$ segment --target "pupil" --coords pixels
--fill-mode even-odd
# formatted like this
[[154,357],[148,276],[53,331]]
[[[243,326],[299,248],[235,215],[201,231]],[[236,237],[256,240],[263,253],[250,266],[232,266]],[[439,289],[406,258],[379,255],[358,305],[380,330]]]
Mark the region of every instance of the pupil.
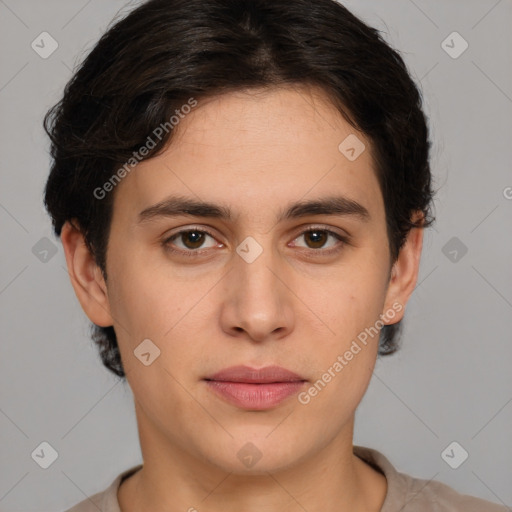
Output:
[[314,247],[320,246],[320,247],[324,245],[325,241],[323,240],[326,234],[320,231],[310,231],[309,234],[310,238],[314,238],[313,244],[318,244]]
[[184,243],[187,247],[187,244],[191,243],[192,247],[192,248],[196,248],[200,246],[201,245],[204,234],[202,233],[192,231],[185,234],[186,239]]

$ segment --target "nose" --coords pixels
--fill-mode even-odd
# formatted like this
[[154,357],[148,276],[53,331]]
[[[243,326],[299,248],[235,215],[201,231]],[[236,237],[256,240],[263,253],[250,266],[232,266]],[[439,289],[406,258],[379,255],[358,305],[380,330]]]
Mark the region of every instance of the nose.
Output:
[[254,245],[250,245],[238,247],[240,252],[234,255],[231,269],[224,282],[224,299],[221,305],[221,319],[222,329],[229,335],[257,342],[261,342],[271,339],[280,339],[290,334],[294,327],[294,317],[293,302],[295,297],[290,282],[290,269],[282,259],[269,247],[258,246],[264,250],[253,260],[250,252],[255,250]]

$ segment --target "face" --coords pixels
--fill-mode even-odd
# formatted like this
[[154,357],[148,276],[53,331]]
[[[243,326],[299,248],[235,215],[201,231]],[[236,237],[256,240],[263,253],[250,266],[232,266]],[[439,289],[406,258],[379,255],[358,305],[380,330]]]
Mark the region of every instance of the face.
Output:
[[[207,460],[226,471],[244,473],[250,465],[241,461],[244,455],[263,455],[253,471],[276,471],[313,455],[335,439],[349,439],[355,411],[367,388],[376,360],[380,327],[400,320],[417,268],[409,262],[389,281],[391,265],[383,201],[370,151],[370,142],[346,122],[319,90],[285,88],[262,91],[236,92],[199,102],[179,123],[178,130],[167,149],[157,157],[142,162],[117,186],[107,257],[107,283],[95,278],[105,293],[101,309],[81,301],[90,318],[99,325],[114,325],[126,374],[136,402],[139,431],[148,448],[180,451],[199,460]],[[297,374],[300,382],[266,386],[265,392],[255,393],[257,384],[233,385],[205,380],[223,369],[240,365],[256,369],[276,365]],[[200,215],[176,214],[178,203],[170,198],[209,203],[218,209],[194,211]],[[356,158],[342,141],[355,135],[366,147]],[[321,202],[336,200],[319,207],[292,207],[298,203]]]

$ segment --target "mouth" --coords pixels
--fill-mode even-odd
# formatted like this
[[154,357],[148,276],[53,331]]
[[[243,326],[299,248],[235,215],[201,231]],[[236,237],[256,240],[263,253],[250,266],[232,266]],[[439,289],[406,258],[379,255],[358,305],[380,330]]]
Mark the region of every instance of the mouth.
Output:
[[204,379],[209,389],[221,398],[233,405],[246,410],[264,410],[274,408],[286,399],[298,393],[304,386],[307,380],[293,372],[278,366],[272,366],[256,369],[245,366],[235,366],[220,371]]

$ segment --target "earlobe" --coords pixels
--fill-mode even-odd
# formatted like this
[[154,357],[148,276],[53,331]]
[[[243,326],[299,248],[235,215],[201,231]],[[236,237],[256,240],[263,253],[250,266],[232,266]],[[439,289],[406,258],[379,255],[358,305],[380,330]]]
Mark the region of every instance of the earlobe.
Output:
[[402,319],[405,310],[405,306],[416,286],[419,269],[423,240],[424,229],[421,226],[410,230],[395,262],[392,268],[391,275],[388,286],[383,314],[391,309],[396,309],[397,304],[401,305],[399,314],[393,316],[393,320],[388,323],[395,323]]
[[69,276],[76,295],[84,311],[90,320],[97,325],[104,327],[113,325],[108,298],[106,284],[102,274],[86,244],[83,235],[77,227],[73,226],[70,222],[66,222],[62,228],[61,239],[66,259]]

